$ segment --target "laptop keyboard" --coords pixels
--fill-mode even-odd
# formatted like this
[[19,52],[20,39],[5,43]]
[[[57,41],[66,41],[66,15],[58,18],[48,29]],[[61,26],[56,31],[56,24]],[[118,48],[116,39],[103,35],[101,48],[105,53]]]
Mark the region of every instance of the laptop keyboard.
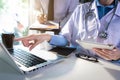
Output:
[[28,67],[34,66],[41,63],[47,62],[47,61],[30,53],[26,51],[20,49],[16,49],[13,51],[9,51],[12,55],[15,60],[16,61],[25,66]]

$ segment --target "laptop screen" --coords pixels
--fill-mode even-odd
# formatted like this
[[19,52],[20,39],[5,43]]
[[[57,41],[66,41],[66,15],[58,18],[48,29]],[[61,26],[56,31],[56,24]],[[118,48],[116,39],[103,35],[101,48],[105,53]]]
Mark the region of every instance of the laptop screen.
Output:
[[9,53],[2,43],[0,43],[0,59],[7,63],[8,64],[12,67],[17,71],[21,73],[22,73],[22,70],[19,69],[17,65],[12,58],[13,57],[9,54],[7,53]]

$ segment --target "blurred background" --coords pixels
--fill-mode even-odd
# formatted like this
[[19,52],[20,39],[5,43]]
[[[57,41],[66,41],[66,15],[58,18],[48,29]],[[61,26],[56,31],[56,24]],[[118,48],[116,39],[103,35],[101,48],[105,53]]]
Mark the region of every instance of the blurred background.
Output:
[[27,35],[27,29],[29,25],[29,15],[28,17],[29,13],[29,0],[0,0],[0,33],[7,32],[14,32],[16,36],[17,37],[25,35]]
[[[35,5],[34,0],[0,0],[0,36],[1,34],[1,33],[6,32],[11,33],[11,32],[15,34],[15,37],[27,36],[29,32],[29,26],[35,22],[36,18],[36,16],[40,11],[39,12],[36,8],[35,10],[35,6],[40,6],[36,4]],[[90,1],[91,0],[80,0],[80,3],[82,3]]]

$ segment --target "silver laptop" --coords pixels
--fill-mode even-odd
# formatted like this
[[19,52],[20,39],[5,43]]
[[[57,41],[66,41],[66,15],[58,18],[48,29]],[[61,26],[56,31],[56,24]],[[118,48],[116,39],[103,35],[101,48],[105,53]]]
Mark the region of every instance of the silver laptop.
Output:
[[[0,58],[6,62],[10,65],[15,69],[20,72],[24,73],[28,73],[32,71],[39,69],[37,68],[42,68],[44,66],[55,63],[62,61],[66,58],[62,56],[58,54],[57,54],[54,52],[42,50],[38,51],[33,51],[36,53],[33,53],[33,54],[26,51],[25,50],[16,48],[12,51],[8,51],[1,42],[0,44]],[[37,53],[39,54],[36,54]],[[34,55],[35,54],[37,55]]]

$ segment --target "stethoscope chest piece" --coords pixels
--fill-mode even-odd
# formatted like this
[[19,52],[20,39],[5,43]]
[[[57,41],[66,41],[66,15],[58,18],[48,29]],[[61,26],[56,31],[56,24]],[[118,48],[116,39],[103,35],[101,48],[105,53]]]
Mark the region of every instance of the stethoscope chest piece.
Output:
[[107,39],[108,35],[109,34],[105,31],[101,31],[103,32],[99,32],[98,37],[103,39]]

